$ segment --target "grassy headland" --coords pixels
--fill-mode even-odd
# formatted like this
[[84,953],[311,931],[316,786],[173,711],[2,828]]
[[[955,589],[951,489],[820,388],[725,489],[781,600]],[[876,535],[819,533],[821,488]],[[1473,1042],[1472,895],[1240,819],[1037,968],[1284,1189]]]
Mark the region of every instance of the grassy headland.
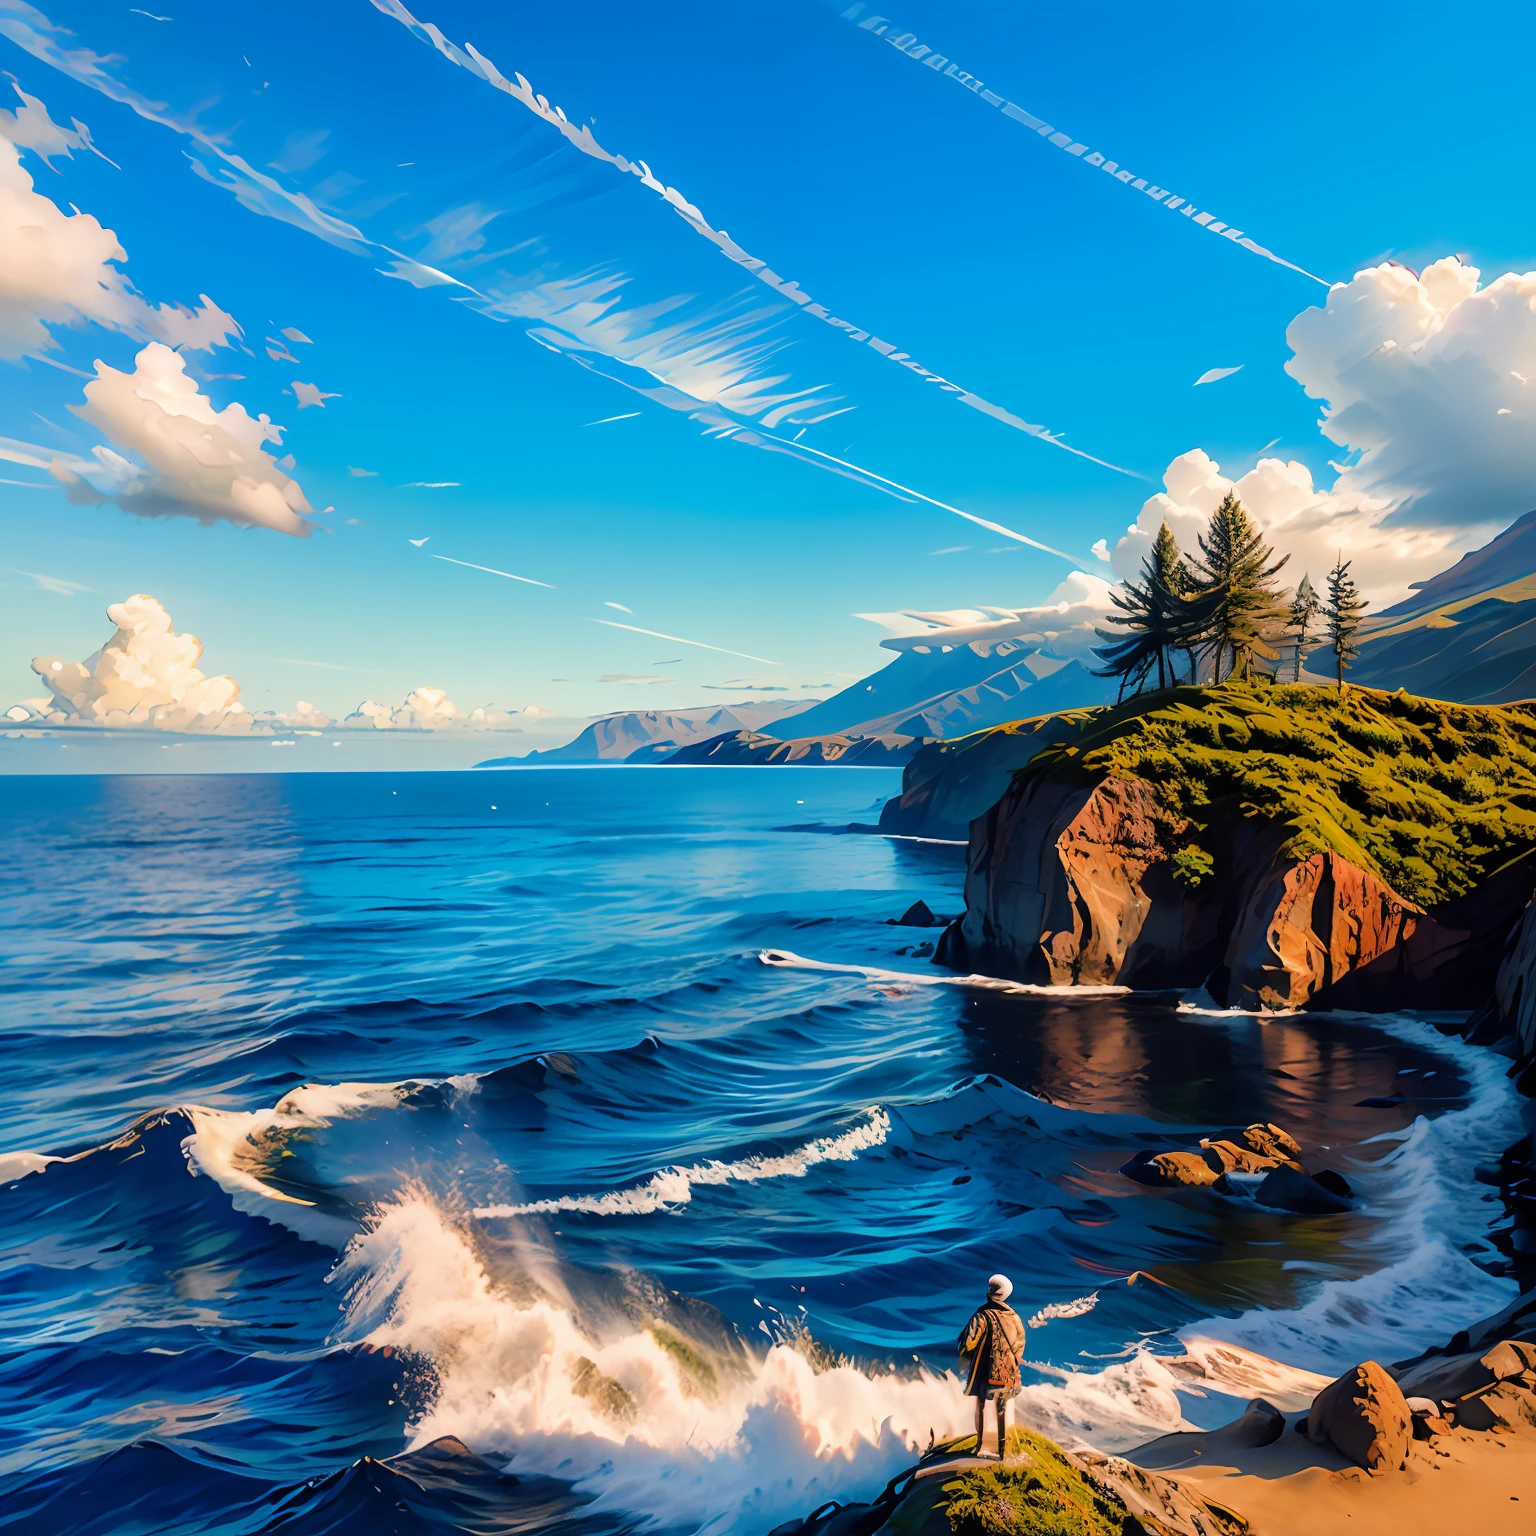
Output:
[[1284,852],[1298,858],[1329,849],[1383,879],[1404,897],[1428,908],[1472,891],[1488,874],[1536,847],[1536,707],[1462,705],[1367,689],[1238,682],[1206,687],[1184,686],[1146,694],[1112,707],[1072,712],[1073,735],[1040,750],[1015,777],[1092,784],[1114,777],[1147,781],[1170,811],[1190,822],[1189,843],[1174,854],[1182,878],[1197,884],[1212,870],[1212,859],[1198,844],[1202,829],[1236,815],[1281,822],[1293,831]]

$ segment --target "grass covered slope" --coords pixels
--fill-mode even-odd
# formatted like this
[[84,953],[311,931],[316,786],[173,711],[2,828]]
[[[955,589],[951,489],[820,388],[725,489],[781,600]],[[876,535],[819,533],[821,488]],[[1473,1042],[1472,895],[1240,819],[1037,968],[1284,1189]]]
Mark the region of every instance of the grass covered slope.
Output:
[[1330,850],[1389,883],[1400,895],[1428,909],[1465,894],[1509,861],[1536,848],[1536,711],[1528,706],[1468,706],[1359,688],[1230,683],[1212,687],[1183,687],[1147,694],[1119,705],[1074,714],[1072,736],[1041,750],[1017,775],[1018,779],[1093,784],[1112,778],[1144,780],[1169,810],[1191,823],[1189,844],[1174,855],[1181,879],[1196,885],[1212,870],[1212,859],[1198,846],[1203,828],[1235,815],[1279,822],[1293,829],[1285,851],[1296,858]]

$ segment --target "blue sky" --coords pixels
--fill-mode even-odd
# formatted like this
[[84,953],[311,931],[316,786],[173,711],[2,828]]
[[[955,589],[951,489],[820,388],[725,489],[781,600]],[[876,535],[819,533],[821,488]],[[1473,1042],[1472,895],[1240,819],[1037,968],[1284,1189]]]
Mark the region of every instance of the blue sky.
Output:
[[[815,400],[777,430],[810,445],[1070,553],[1090,571],[1095,540],[1117,541],[1174,457],[1199,447],[1237,475],[1267,446],[1330,484],[1340,448],[1317,431],[1319,407],[1285,372],[1287,323],[1327,291],[1131,191],[911,58],[818,0],[500,5],[414,0],[415,16],[527,81],[610,152],[641,162],[774,271],[939,374],[1145,480],[1114,472],[998,422],[809,316],[725,258],[637,178],[580,152],[520,103],[453,63],[370,0],[260,8],[108,4],[0,2],[0,65],[62,125],[79,118],[102,154],[22,160],[39,193],[115,231],[129,282],[152,304],[213,302],[244,330],[240,344],[183,354],[208,399],[277,421],[318,529],[310,537],[70,503],[48,470],[7,463],[0,491],[0,703],[35,694],[34,653],[83,658],[110,634],[103,605],[145,591],[205,643],[204,670],[235,675],[252,710],[312,700],[333,714],[435,683],[460,703],[586,712],[726,698],[742,678],[798,690],[868,672],[883,656],[859,612],[1040,603],[1072,567],[1065,561],[781,454],[705,435],[705,425],[528,338],[528,318],[485,313],[494,294],[549,294],[549,284],[606,281],[623,309],[673,306],[630,327],[734,322],[756,370]],[[1536,267],[1526,75],[1534,25],[1529,7],[1502,6],[1456,22],[1441,7],[1095,8],[927,1],[900,5],[891,20],[1006,97],[1331,283],[1391,257],[1413,268],[1456,252],[1491,276]],[[104,437],[72,415],[85,380],[34,360],[0,364],[0,436],[80,457]],[[86,321],[51,325],[56,363],[131,371],[146,334]],[[421,286],[381,275],[385,247],[471,286]],[[601,626],[619,621],[771,659],[776,668]],[[549,582],[527,586],[428,557],[435,553]],[[274,361],[266,347],[287,326],[313,339]],[[82,79],[81,51],[96,55],[110,94]],[[269,181],[230,189],[232,156]],[[315,229],[331,219],[363,239],[329,244]],[[586,360],[648,387],[657,381],[591,353]],[[295,379],[335,396],[300,410]],[[667,676],[657,686],[598,682],[622,674]],[[203,139],[134,111],[128,95]],[[50,592],[22,571],[89,589]],[[1194,389],[1207,368],[1243,371]],[[37,54],[72,50],[70,70]]]

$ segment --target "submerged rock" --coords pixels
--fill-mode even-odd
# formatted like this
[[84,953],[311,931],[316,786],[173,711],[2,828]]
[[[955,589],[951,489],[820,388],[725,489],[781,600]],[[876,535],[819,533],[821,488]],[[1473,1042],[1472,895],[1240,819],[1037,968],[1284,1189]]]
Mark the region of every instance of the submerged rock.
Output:
[[1228,1140],[1202,1141],[1202,1158],[1217,1176],[1229,1173],[1264,1173],[1280,1165],[1276,1158],[1262,1155]]
[[1153,1187],[1200,1187],[1214,1185],[1218,1176],[1201,1155],[1189,1152],[1173,1152],[1157,1154],[1144,1150],[1136,1154],[1119,1169],[1122,1174],[1136,1182]]
[[1306,1420],[1306,1433],[1314,1444],[1331,1444],[1338,1452],[1373,1476],[1381,1476],[1403,1467],[1412,1437],[1412,1414],[1403,1391],[1387,1370],[1375,1361],[1366,1361],[1339,1377],[1315,1397]]
[[[1341,1213],[1351,1209],[1350,1198],[1291,1165],[1283,1163],[1272,1170],[1253,1193],[1257,1204],[1298,1214],[1317,1215]],[[1333,1175],[1342,1184],[1343,1180]]]
[[1242,1141],[1251,1151],[1280,1161],[1291,1160],[1300,1160],[1302,1152],[1300,1144],[1287,1132],[1273,1123],[1260,1122],[1249,1125],[1241,1134]]

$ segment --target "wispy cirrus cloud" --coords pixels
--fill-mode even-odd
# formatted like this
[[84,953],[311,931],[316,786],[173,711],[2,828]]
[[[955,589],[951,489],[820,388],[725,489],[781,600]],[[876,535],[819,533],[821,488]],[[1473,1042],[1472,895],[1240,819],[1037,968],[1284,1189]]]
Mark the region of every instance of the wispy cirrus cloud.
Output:
[[[675,188],[655,178],[645,160],[632,160],[603,148],[588,125],[573,122],[562,109],[537,93],[522,74],[514,71],[510,80],[471,43],[460,47],[449,41],[435,24],[419,21],[400,0],[372,0],[375,9],[396,21],[450,62],[521,104],[583,154],[631,177],[661,198],[692,229],[753,278],[813,318],[838,331],[975,410],[1028,435],[1115,472],[1146,478],[1070,445],[1043,425],[1031,422],[922,366],[895,344],[850,321],[838,317],[804,291],[795,280],[783,278],[764,261],[743,248],[723,230],[712,226],[699,209]],[[778,422],[764,420],[772,428]]]
[[51,575],[23,570],[16,568],[10,568],[14,574],[28,578],[41,590],[57,595],[69,597],[96,590],[83,584]]

